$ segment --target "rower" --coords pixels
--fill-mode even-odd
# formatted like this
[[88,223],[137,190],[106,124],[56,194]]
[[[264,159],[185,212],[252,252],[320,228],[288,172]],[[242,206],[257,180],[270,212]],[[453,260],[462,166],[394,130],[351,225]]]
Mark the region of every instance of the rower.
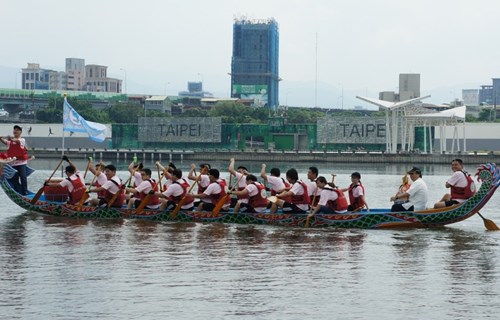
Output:
[[451,164],[451,168],[454,173],[447,181],[445,184],[445,188],[450,188],[450,193],[446,193],[441,199],[441,200],[434,204],[434,208],[441,208],[451,206],[455,204],[459,204],[465,202],[466,200],[474,195],[476,190],[474,182],[472,178],[468,173],[464,171],[463,162],[461,159],[454,159]]
[[369,209],[365,199],[365,190],[363,185],[361,182],[361,176],[359,172],[353,172],[351,175],[351,185],[347,188],[342,189],[343,192],[348,191],[350,204],[347,211],[358,211],[366,207],[366,210],[369,211]]
[[[236,178],[237,182],[236,191],[240,191],[244,190],[247,185],[246,180],[244,176],[248,175],[248,171],[246,167],[242,166],[239,166],[236,171],[234,168],[235,163],[235,159],[231,158],[230,160],[229,171],[231,175],[232,175]],[[232,198],[231,207],[240,207],[242,203],[243,204],[247,204],[248,202],[248,194],[244,195],[245,194],[241,194],[237,196],[237,200]]]
[[[95,177],[95,181],[94,185],[96,189],[98,189],[104,185],[109,179],[107,175],[105,173],[105,165],[101,163],[98,164],[94,167],[93,163],[91,161],[89,165],[89,170]],[[100,189],[100,191],[97,191],[97,197],[100,198],[104,198],[106,194],[106,189]],[[115,171],[116,173],[116,168]]]
[[316,179],[317,188],[322,191],[319,192],[320,198],[317,206],[315,206],[313,211],[307,217],[311,217],[318,213],[343,213],[347,212],[348,205],[347,200],[344,195],[343,191],[339,190],[333,183],[328,184],[326,178],[321,176]]
[[[298,179],[298,173],[296,169],[292,168],[287,171],[286,176],[287,181],[292,185],[291,189],[276,195],[277,199],[275,203],[271,207],[271,213],[275,213],[280,206],[284,213],[305,213],[309,208],[310,199],[306,183]],[[290,202],[283,200],[288,198],[291,197],[291,201]]]
[[[206,190],[210,183],[210,181],[209,177],[207,173],[211,168],[210,164],[206,163],[202,163],[199,167],[200,171],[199,175],[201,175],[197,183],[197,194],[201,194]],[[191,180],[197,180],[197,175],[196,177],[195,171],[196,167],[195,164],[191,164],[191,168],[188,174],[188,179]]]
[[239,191],[234,191],[231,193],[240,196],[248,196],[248,203],[240,203],[240,206],[234,208],[234,213],[240,212],[257,213],[265,212],[267,208],[269,202],[265,188],[265,186],[257,181],[257,177],[250,174],[246,176],[246,182],[247,186],[243,190]]
[[[314,200],[315,203],[311,203],[311,206],[316,206],[319,200],[320,195],[316,192],[317,185],[316,184],[316,180],[318,176],[319,172],[317,167],[311,166],[313,167],[309,167],[307,174],[307,177],[309,181],[307,183],[308,187],[309,197]],[[315,199],[314,195],[316,195]]]
[[193,197],[198,198],[202,200],[198,206],[198,210],[211,211],[213,210],[219,201],[223,198],[227,198],[226,203],[222,206],[222,210],[227,211],[230,205],[230,198],[226,196],[226,192],[224,188],[218,182],[220,174],[219,170],[215,169],[210,169],[208,172],[210,183],[203,193],[194,194]]
[[137,208],[140,204],[152,190],[153,194],[150,195],[149,200],[145,208],[152,209],[158,209],[161,203],[158,197],[153,193],[158,191],[158,186],[155,180],[151,178],[151,170],[147,168],[143,168],[140,173],[142,181],[136,188],[126,188],[127,191],[134,193],[135,198],[131,198],[128,203],[128,209],[132,209],[133,205]]
[[194,206],[194,197],[190,194],[186,194],[190,186],[186,179],[182,179],[182,171],[179,169],[174,169],[171,175],[172,183],[163,193],[157,192],[156,195],[161,198],[161,203],[160,210],[171,210],[175,208],[184,197],[187,197],[181,209],[184,210],[192,210]]
[[[104,196],[96,198],[90,200],[90,206],[113,207],[121,207],[125,201],[125,195],[121,180],[116,174],[116,167],[110,164],[105,166],[104,171],[105,172],[100,175],[104,175],[108,180],[101,185],[93,188],[91,187],[88,192],[96,192]],[[117,195],[116,193],[120,193]]]
[[[422,179],[422,174],[420,168],[414,167],[407,172],[410,176],[411,180],[413,181],[408,191],[402,194],[401,197],[408,198],[409,200],[402,204],[394,204],[391,209],[391,212],[425,210],[428,197],[428,189],[426,183]],[[391,201],[399,200],[399,196],[392,196]]]
[[67,203],[74,205],[78,204],[80,200],[84,195],[86,191],[85,181],[81,172],[77,170],[76,166],[71,162],[67,156],[63,156],[63,160],[67,161],[69,165],[65,169],[65,173],[68,177],[59,182],[53,182],[47,181],[43,184],[46,186],[53,187],[66,187],[68,192],[68,199]]

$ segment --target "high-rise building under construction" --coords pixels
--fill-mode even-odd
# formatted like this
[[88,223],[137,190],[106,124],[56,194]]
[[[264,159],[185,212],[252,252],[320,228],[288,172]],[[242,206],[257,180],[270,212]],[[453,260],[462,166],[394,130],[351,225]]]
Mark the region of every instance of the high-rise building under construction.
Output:
[[243,99],[254,99],[256,106],[268,107],[274,110],[279,104],[278,98],[279,90],[279,43],[278,24],[274,19],[260,20],[249,20],[244,19],[236,19],[233,28],[233,46],[231,70],[231,96]]

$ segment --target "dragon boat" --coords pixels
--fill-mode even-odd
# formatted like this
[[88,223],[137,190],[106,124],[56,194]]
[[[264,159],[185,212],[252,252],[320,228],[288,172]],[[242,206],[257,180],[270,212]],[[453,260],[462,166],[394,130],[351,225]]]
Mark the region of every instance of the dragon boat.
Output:
[[[373,209],[369,211],[351,212],[340,214],[318,214],[308,219],[307,214],[269,213],[243,213],[221,212],[215,215],[211,212],[197,211],[180,211],[175,215],[170,211],[150,210],[146,209],[139,213],[135,209],[119,208],[108,208],[84,206],[80,207],[61,202],[49,201],[43,194],[36,203],[31,204],[34,194],[21,195],[14,190],[8,181],[8,170],[4,170],[0,177],[0,185],[8,197],[18,205],[26,210],[54,216],[93,219],[144,219],[156,221],[172,221],[195,222],[273,225],[291,227],[332,228],[361,228],[366,229],[389,228],[427,228],[440,227],[467,219],[480,211],[492,196],[500,184],[500,169],[493,162],[479,166],[476,175],[478,180],[481,184],[479,189],[474,196],[461,204],[441,209],[431,209],[420,211],[392,212],[388,209]],[[492,221],[482,217],[489,231],[486,221],[490,222],[496,227]]]

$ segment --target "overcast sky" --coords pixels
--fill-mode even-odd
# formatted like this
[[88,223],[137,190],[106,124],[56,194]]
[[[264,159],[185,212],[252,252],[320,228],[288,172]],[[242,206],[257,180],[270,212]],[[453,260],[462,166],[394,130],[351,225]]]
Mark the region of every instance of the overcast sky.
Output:
[[[208,1],[130,0],[88,0],[84,1],[52,0],[1,0],[0,27],[2,31],[2,49],[0,53],[0,87],[20,87],[20,76],[17,72],[29,62],[39,63],[42,68],[64,70],[65,57],[85,58],[86,64],[108,65],[108,76],[125,79],[128,93],[173,94],[186,89],[187,81],[203,81],[205,90],[212,92],[217,96],[228,96],[230,89],[230,68],[232,49],[232,27],[235,16],[256,19],[274,18],[279,24],[280,48],[280,100],[281,104],[329,107],[342,105],[342,90],[345,109],[365,104],[356,99],[354,95],[366,95],[376,98],[379,91],[398,91],[398,73],[420,73],[422,94],[432,94],[428,102],[442,103],[461,96],[461,88],[477,88],[482,84],[491,84],[491,78],[500,76],[500,51],[498,39],[500,0],[424,0],[416,1],[386,0],[380,1],[338,0],[256,0],[248,1],[212,0]],[[317,94],[315,88],[316,74],[318,79]]]

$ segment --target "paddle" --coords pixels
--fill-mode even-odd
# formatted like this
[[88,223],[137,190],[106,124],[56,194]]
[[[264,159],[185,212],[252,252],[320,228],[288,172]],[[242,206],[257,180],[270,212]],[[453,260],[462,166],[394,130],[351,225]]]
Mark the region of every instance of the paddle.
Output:
[[205,174],[207,170],[206,166],[205,168],[204,166],[200,172],[200,175],[197,176],[195,180],[190,187],[183,198],[182,198],[172,212],[172,218],[174,218],[175,219],[178,213],[184,204],[186,200],[187,194],[191,192],[195,185],[201,178],[202,174]]
[[[218,202],[212,211],[213,217],[217,217],[220,211],[226,202],[228,197],[232,196],[230,195],[232,194],[228,193],[218,201]],[[237,185],[238,187],[239,183],[244,176],[243,174],[242,174],[235,184],[236,187]],[[235,187],[231,187],[230,190],[233,190],[234,188]],[[230,174],[230,178],[231,180],[231,176]],[[232,185],[230,184],[229,184],[230,186]]]
[[151,196],[152,195],[156,192],[152,189],[152,191],[151,189],[142,201],[141,201],[139,205],[136,209],[136,214],[141,214],[144,209],[148,203]]
[[479,216],[483,219],[484,224],[487,230],[492,231],[496,231],[500,230],[500,229],[492,220],[484,218],[480,212],[477,212]]
[[159,184],[159,189],[160,191],[163,190],[162,185],[162,177],[160,173],[160,168],[158,164],[157,167],[158,174]]
[[[313,212],[313,206],[317,196],[318,188],[319,187],[316,187],[312,202],[310,203],[312,204],[310,209],[310,213],[308,213],[311,215]],[[310,217],[309,215],[308,215],[306,219],[305,228],[308,228],[309,226]]]
[[107,205],[107,208],[110,208],[114,203],[118,197],[123,191],[124,187],[125,189],[125,184],[122,184],[121,188],[114,194],[110,200]]
[[91,163],[92,161],[92,157],[89,157],[88,159],[88,163],[86,169],[84,173],[84,179],[85,179]]
[[[33,206],[36,203],[43,193],[44,191],[45,183],[38,191],[30,202]],[[50,176],[47,181],[50,181],[61,165],[63,163],[64,159],[61,159],[59,163]]]

